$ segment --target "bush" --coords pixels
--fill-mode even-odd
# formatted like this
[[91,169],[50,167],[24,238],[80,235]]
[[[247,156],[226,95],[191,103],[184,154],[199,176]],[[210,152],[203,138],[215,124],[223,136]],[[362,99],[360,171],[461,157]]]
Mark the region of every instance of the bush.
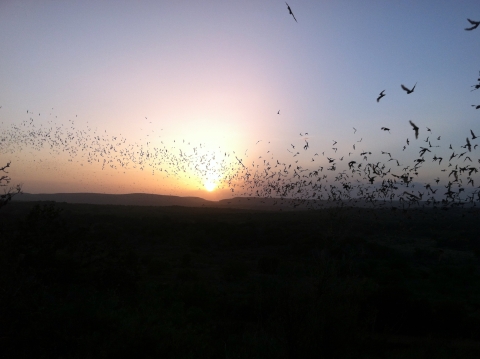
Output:
[[[21,193],[21,185],[18,185],[14,187],[11,187],[7,190],[3,193],[5,194],[0,195],[0,208],[4,206],[17,194]],[[7,175],[1,175],[0,178],[0,187],[5,187],[9,184],[11,180],[9,176]],[[0,172],[2,172],[6,174],[9,173],[5,170],[9,167],[11,162],[8,162],[5,166],[1,167],[0,168]]]

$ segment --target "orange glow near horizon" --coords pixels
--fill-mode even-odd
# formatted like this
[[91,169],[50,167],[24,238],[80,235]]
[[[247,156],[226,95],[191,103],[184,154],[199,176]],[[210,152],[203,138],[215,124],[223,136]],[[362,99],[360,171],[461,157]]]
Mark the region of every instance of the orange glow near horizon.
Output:
[[[160,138],[152,138],[154,131],[147,127],[148,131],[145,137],[133,131],[124,136],[120,131],[111,131],[104,128],[99,129],[88,124],[68,122],[68,126],[63,126],[60,120],[49,120],[45,123],[36,118],[23,121],[19,126],[5,132],[6,136],[12,130],[12,136],[21,139],[27,139],[32,128],[41,139],[30,148],[20,147],[19,141],[6,142],[0,154],[0,163],[12,161],[11,176],[12,180],[21,182],[26,193],[90,192],[115,194],[124,193],[147,193],[168,195],[208,197],[210,199],[222,199],[230,194],[225,190],[223,180],[232,170],[234,148],[238,151],[242,137],[237,135],[242,131],[236,128],[230,128],[226,131],[202,131],[194,126],[189,127],[198,139],[186,135],[179,139],[174,137],[176,132],[165,131]],[[237,134],[236,138],[232,141],[232,133]]]
[[215,190],[216,186],[216,184],[215,183],[211,181],[208,181],[204,183],[205,189],[209,192],[211,192]]

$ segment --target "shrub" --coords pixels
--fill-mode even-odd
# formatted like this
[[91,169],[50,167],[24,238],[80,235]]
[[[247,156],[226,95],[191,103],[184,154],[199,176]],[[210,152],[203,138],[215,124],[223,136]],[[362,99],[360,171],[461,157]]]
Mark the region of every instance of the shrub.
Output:
[[[18,185],[14,187],[11,187],[7,190],[3,193],[5,194],[0,195],[0,208],[6,205],[12,198],[14,196],[17,194],[21,193],[21,185]],[[11,180],[9,176],[7,175],[0,175],[0,187],[5,187],[9,184]],[[5,166],[1,167],[0,168],[0,172],[2,172],[6,174],[9,173],[5,170],[9,167],[11,162],[8,162]]]

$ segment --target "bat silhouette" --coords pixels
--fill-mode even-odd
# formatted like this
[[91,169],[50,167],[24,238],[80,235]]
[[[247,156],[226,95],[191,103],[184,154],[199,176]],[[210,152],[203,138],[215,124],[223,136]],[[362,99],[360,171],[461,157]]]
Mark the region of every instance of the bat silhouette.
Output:
[[416,83],[412,89],[408,89],[407,87],[402,84],[401,87],[403,90],[407,92],[407,94],[413,93],[417,83]]
[[289,13],[290,13],[296,22],[298,22],[295,17],[289,5],[287,4],[289,3],[286,3]]

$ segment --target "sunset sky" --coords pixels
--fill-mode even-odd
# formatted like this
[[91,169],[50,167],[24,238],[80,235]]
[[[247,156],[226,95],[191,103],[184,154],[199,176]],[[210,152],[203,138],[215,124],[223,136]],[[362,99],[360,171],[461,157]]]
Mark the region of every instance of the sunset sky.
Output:
[[[140,192],[222,198],[232,195],[228,189],[206,193],[207,177],[220,173],[220,158],[238,166],[237,157],[246,165],[270,156],[288,163],[296,163],[288,149],[310,143],[309,154],[302,153],[305,164],[317,153],[319,162],[337,140],[338,153],[347,156],[355,142],[360,149],[374,152],[387,151],[401,159],[418,152],[402,151],[406,138],[415,141],[409,119],[419,126],[422,139],[427,136],[426,127],[430,127],[432,138],[441,136],[440,149],[463,145],[471,129],[480,136],[480,111],[471,106],[480,104],[480,91],[471,91],[480,76],[480,29],[465,31],[470,25],[467,19],[480,20],[480,1],[368,1],[289,0],[289,4],[298,22],[289,14],[285,1],[270,0],[258,1],[6,1],[0,3],[0,137],[25,120],[36,128],[61,127],[102,136],[104,143],[122,138],[133,148],[162,147],[174,152],[194,154],[210,162],[209,174],[199,175],[187,169],[179,179],[148,168],[104,169],[80,156],[73,157],[61,147],[58,154],[18,144],[12,136],[0,144],[0,165],[10,161],[12,182],[23,184],[23,191],[31,193],[80,192],[125,193]],[[417,83],[414,93],[407,95],[399,85],[411,87]],[[376,98],[383,89],[386,95],[378,104]],[[480,152],[478,148],[473,159],[477,161]]]

